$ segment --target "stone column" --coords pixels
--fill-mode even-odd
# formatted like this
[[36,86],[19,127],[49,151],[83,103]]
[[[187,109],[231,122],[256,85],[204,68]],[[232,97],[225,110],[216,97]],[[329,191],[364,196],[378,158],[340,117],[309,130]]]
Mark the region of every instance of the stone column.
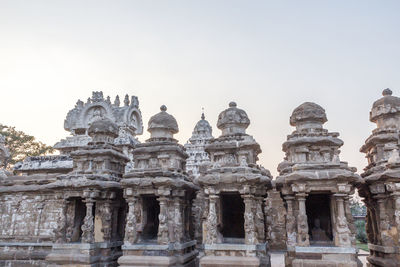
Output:
[[394,241],[389,231],[390,229],[389,217],[388,217],[386,209],[386,197],[384,194],[380,194],[376,196],[378,205],[379,213],[379,228],[380,238],[383,246],[392,246],[394,245]]
[[84,222],[81,229],[82,229],[82,242],[85,243],[93,243],[94,241],[94,221],[93,212],[94,200],[90,198],[89,198],[85,200],[86,206],[86,215],[84,219]]
[[158,235],[158,244],[168,244],[169,242],[169,231],[168,210],[168,205],[167,207],[168,198],[164,196],[160,196],[158,199],[160,206],[159,220]]
[[103,232],[103,237],[104,241],[109,241],[111,240],[112,230],[112,218],[111,201],[112,200],[108,199],[104,201],[102,209],[102,214],[101,212],[102,218],[101,216],[102,223],[102,227],[101,231]]
[[256,197],[255,203],[256,207],[256,214],[255,219],[256,231],[259,243],[264,243],[265,241],[265,220],[263,210],[263,197]]
[[245,244],[254,245],[252,244],[257,244],[257,239],[255,225],[255,219],[253,214],[254,198],[252,195],[243,195],[244,203],[245,204],[244,219],[245,240]]
[[344,204],[344,199],[345,195],[341,194],[335,194],[336,203],[337,207],[337,219],[336,228],[335,245],[341,247],[351,247],[350,231],[348,227],[348,223],[345,215]]
[[181,197],[175,197],[174,200],[174,215],[173,220],[174,238],[175,242],[181,242],[183,237],[183,225],[182,206],[182,200],[179,198]]
[[213,195],[209,195],[209,208],[206,225],[206,235],[205,244],[215,244],[217,243],[218,235],[218,231],[217,226],[218,228],[218,223],[216,209],[216,204],[219,199],[219,195],[211,194]]
[[348,195],[347,194],[344,198],[345,217],[346,217],[351,234],[350,239],[351,237],[351,243],[355,248],[356,244],[356,226],[355,228],[353,217],[351,213],[350,202],[350,196]]
[[[397,228],[397,232],[400,233],[400,192],[394,192],[392,195],[394,203],[395,210],[394,212],[396,228]],[[400,242],[400,234],[397,241],[398,245]]]
[[309,233],[308,222],[306,212],[306,207],[305,203],[307,194],[303,193],[297,193],[296,195],[296,199],[298,203],[299,207],[299,212],[297,220],[297,245],[300,246],[308,246],[310,245],[309,240],[309,236],[308,231]]
[[287,205],[286,227],[287,237],[287,246],[293,247],[296,246],[296,239],[297,235],[296,228],[296,221],[293,210],[293,206],[294,198],[293,196],[288,196],[288,195],[284,197]]
[[125,233],[124,241],[128,243],[133,244],[137,242],[139,236],[137,230],[137,220],[135,212],[135,210],[137,203],[137,198],[135,197],[131,197],[127,199],[128,205],[128,212],[126,220]]

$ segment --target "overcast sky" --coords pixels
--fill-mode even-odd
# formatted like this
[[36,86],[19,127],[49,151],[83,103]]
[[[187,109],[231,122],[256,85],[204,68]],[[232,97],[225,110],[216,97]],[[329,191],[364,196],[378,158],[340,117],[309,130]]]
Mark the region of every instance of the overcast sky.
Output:
[[[340,159],[347,161],[361,172],[367,161],[358,150],[375,126],[368,120],[372,103],[381,96],[382,89],[390,87],[396,95],[400,95],[400,1],[204,1],[30,1],[0,1],[0,123],[13,126],[35,136],[39,140],[52,145],[69,134],[62,127],[67,113],[79,99],[86,100],[93,90],[101,90],[113,100],[116,95],[136,95],[139,99],[145,128],[150,117],[158,112],[161,105],[165,104],[178,121],[180,132],[176,137],[183,145],[190,136],[195,124],[200,118],[202,106],[216,136],[221,133],[216,127],[217,116],[233,100],[248,113],[251,123],[248,131],[261,145],[260,163],[276,176],[276,167],[284,157],[281,146],[293,129],[289,124],[289,118],[294,108],[306,101],[313,101],[325,108],[328,118],[327,129],[340,132],[344,143]],[[142,141],[149,137],[147,132],[138,138]]]

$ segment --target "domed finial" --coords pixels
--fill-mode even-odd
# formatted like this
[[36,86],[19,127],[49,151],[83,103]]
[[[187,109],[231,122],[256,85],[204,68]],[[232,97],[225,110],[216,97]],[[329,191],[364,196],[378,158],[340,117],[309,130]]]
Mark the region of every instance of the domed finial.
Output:
[[167,109],[168,108],[164,105],[163,104],[160,108],[161,111],[165,112]]
[[230,108],[235,107],[237,106],[236,102],[233,101],[229,103],[229,106]]
[[205,118],[204,112],[204,108],[202,108],[202,112],[201,119],[204,120]]
[[392,91],[388,88],[387,88],[383,90],[382,95],[384,96],[388,96],[392,95]]

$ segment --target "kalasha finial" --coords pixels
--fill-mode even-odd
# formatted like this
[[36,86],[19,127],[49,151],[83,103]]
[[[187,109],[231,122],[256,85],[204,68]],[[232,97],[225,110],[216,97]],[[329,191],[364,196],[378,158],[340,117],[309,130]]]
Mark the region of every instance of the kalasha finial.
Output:
[[229,103],[229,107],[232,107],[230,108],[235,107],[237,106],[236,102],[233,101]]
[[384,96],[388,96],[392,95],[392,91],[388,88],[387,88],[383,90],[382,95]]
[[204,111],[204,107],[202,107],[202,112],[201,119],[204,120],[205,118]]
[[165,112],[167,109],[168,108],[164,105],[163,104],[160,108],[161,111]]

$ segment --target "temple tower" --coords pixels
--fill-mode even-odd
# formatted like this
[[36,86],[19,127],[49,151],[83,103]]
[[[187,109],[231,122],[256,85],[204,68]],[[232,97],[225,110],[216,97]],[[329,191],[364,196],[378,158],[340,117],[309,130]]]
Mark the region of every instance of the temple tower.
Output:
[[400,157],[399,153],[400,145],[400,138],[399,134],[400,126],[400,98],[393,96],[390,89],[383,90],[383,97],[374,102],[370,115],[370,121],[376,123],[377,128],[372,131],[372,133],[365,142],[360,151],[366,154],[368,164],[365,168],[362,176],[366,184],[360,184],[359,192],[360,196],[364,197],[364,201],[367,207],[367,234],[369,241],[370,256],[367,258],[370,266],[390,267],[399,266],[400,262],[400,174]]
[[212,132],[212,128],[209,123],[205,118],[204,113],[202,113],[201,120],[198,121],[192,133],[192,136],[184,146],[189,156],[186,162],[186,170],[188,174],[194,177],[198,177],[200,174],[200,170],[199,172],[200,165],[206,163],[210,161],[210,158],[207,152],[205,152],[205,146],[210,143],[210,140],[213,139]]
[[[208,145],[213,138],[212,133],[212,128],[209,123],[205,118],[204,113],[202,113],[201,118],[197,123],[193,130],[191,138],[188,141],[184,146],[186,151],[189,156],[186,161],[186,172],[188,173],[189,177],[193,181],[199,177],[201,168],[205,168],[210,163],[210,159],[209,155],[205,150],[206,145]],[[198,190],[196,193],[196,197],[193,201],[192,210],[192,215],[195,233],[194,234],[195,239],[197,242],[197,248],[202,255],[202,218],[203,212],[205,199],[203,190]]]
[[174,117],[166,112],[167,108],[163,105],[160,112],[149,119],[148,130],[152,135],[145,143],[137,145],[133,151],[135,168],[125,175],[121,183],[124,189],[124,195],[129,207],[126,223],[123,250],[123,256],[117,261],[122,266],[194,266],[197,253],[193,236],[193,227],[191,218],[191,203],[197,188],[189,179],[185,172],[185,163],[187,156],[183,146],[179,144],[172,136],[178,132],[178,126]]
[[200,259],[200,266],[204,267],[219,266],[270,266],[270,260],[265,239],[265,223],[263,209],[263,202],[266,195],[266,191],[270,186],[271,175],[268,171],[257,165],[258,154],[262,152],[259,145],[251,135],[246,134],[246,130],[250,123],[248,116],[244,110],[237,108],[236,103],[231,102],[228,108],[219,114],[217,126],[222,132],[221,136],[213,140],[206,146],[206,150],[210,155],[211,163],[205,172],[200,175],[196,181],[201,186],[205,196],[205,203],[203,229],[203,240],[205,256]]
[[325,110],[320,106],[314,103],[306,102],[296,108],[290,118],[290,124],[296,128],[283,145],[283,150],[286,154],[284,161],[278,167],[279,175],[276,182],[278,188],[283,195],[287,212],[286,216],[287,250],[285,257],[285,266],[357,266],[357,250],[355,246],[355,230],[349,204],[349,200],[354,191],[355,184],[360,181],[360,177],[355,173],[356,169],[349,167],[347,163],[339,160],[339,149],[344,143],[338,138],[339,134],[330,132],[322,127],[327,120]]
[[56,182],[52,183],[51,187],[59,192],[58,198],[62,200],[62,209],[57,222],[57,227],[54,231],[54,243],[52,247],[52,252],[45,258],[49,266],[106,266],[116,266],[120,248],[122,244],[123,230],[120,226],[124,220],[126,211],[122,201],[122,193],[119,182],[123,175],[125,166],[130,159],[123,154],[122,150],[114,145],[114,140],[118,135],[118,126],[108,119],[101,119],[92,123],[88,130],[88,136],[92,139],[87,145],[70,153],[73,160],[73,171],[65,175],[59,176]]

